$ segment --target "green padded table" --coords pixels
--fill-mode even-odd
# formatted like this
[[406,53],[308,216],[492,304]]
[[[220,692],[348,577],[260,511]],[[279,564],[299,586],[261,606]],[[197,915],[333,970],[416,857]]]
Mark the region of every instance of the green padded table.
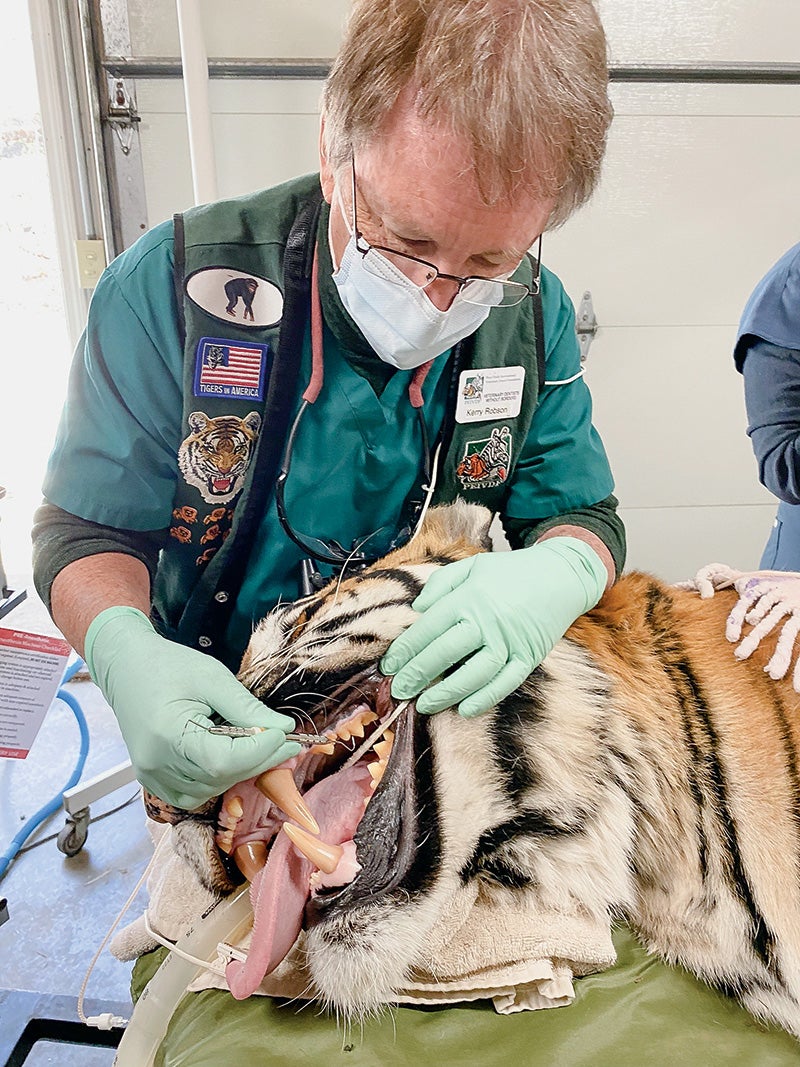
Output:
[[[685,972],[648,955],[624,927],[616,929],[614,939],[619,958],[615,968],[576,981],[576,1000],[568,1007],[500,1016],[488,1001],[439,1008],[398,1007],[345,1033],[331,1017],[319,1015],[319,1006],[256,996],[240,1003],[217,989],[186,995],[176,1010],[156,1061],[157,1067],[300,1067],[405,1067],[409,1065],[485,1065],[489,1067],[744,1067],[800,1067],[800,1042],[784,1032],[758,1023],[735,1002],[711,990]],[[163,948],[140,959],[134,969],[132,992],[136,999],[167,951]]]

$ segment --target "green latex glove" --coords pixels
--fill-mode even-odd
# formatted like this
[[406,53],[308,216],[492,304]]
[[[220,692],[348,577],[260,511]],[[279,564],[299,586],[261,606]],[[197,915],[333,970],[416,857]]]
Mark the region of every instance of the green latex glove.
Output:
[[[111,607],[101,612],[90,625],[85,642],[85,661],[116,716],[138,779],[144,787],[169,804],[191,811],[233,785],[300,753],[301,746],[284,738],[296,726],[293,719],[263,706],[217,659],[160,637],[142,611],[129,607]],[[216,735],[191,722],[212,726],[211,713],[215,712],[229,724],[245,727],[264,726],[263,732],[247,737],[232,738]]]
[[433,574],[412,606],[422,615],[388,649],[380,665],[385,674],[394,674],[391,691],[396,700],[415,697],[438,676],[469,656],[464,664],[429,689],[417,701],[418,712],[433,713],[458,704],[459,713],[469,718],[484,713],[516,689],[545,657],[577,617],[596,605],[606,587],[607,571],[596,552],[582,540],[566,536],[552,538],[521,550],[481,554],[447,565]]

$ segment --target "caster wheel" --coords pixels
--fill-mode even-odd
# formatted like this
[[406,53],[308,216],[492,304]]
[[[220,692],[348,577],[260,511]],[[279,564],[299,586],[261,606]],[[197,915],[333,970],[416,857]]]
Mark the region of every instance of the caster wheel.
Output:
[[57,843],[58,849],[67,856],[73,856],[80,852],[84,845],[88,835],[88,821],[82,822],[68,822],[58,834]]

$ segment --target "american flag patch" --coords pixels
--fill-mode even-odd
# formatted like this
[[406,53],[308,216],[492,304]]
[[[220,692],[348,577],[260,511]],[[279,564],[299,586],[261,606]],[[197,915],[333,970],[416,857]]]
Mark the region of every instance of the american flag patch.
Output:
[[194,396],[224,397],[248,400],[264,400],[265,375],[269,345],[249,342],[236,342],[225,339],[202,337],[197,346],[194,383]]

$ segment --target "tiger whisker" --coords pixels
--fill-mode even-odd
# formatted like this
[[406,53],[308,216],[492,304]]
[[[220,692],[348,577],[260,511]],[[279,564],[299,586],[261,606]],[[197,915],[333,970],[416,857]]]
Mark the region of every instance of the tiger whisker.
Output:
[[341,586],[347,567],[350,562],[360,551],[363,547],[375,534],[373,533],[366,536],[356,544],[348,557],[342,567],[337,584],[336,591],[333,600],[334,605],[338,604],[338,598]]

